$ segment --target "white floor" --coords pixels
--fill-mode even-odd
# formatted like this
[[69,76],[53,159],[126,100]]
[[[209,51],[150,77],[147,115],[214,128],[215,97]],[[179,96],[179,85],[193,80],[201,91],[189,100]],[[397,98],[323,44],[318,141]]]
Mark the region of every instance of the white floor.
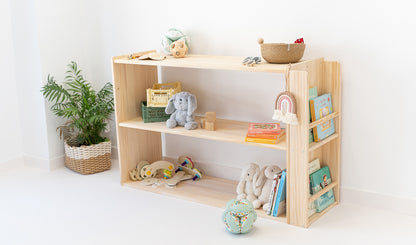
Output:
[[350,244],[416,244],[416,217],[401,215],[381,210],[371,209],[341,203],[316,222],[308,229],[299,228],[278,222],[260,218],[256,221],[255,226],[251,233],[244,235],[233,235],[227,232],[220,218],[222,209],[167,197],[124,187],[119,184],[119,173],[116,167],[109,171],[88,176],[79,175],[65,168],[50,172],[26,167],[15,167],[11,168],[0,168],[0,244],[8,245],[13,244],[144,244],[269,244]]

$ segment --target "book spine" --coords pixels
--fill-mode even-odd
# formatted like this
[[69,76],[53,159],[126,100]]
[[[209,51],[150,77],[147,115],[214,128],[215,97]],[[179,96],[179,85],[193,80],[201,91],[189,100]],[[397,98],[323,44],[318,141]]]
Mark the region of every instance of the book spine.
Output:
[[245,140],[247,142],[257,143],[270,144],[276,144],[277,140],[278,139],[266,139],[256,138],[252,138],[246,137]]
[[272,187],[269,197],[269,205],[267,210],[267,214],[270,215],[271,211],[271,207],[273,203],[272,203],[276,192],[276,188],[278,179],[278,175],[276,174],[275,173],[273,180]]
[[275,206],[273,210],[273,216],[276,217],[278,212],[280,201],[283,189],[285,180],[286,178],[286,171],[283,171],[282,174],[281,178],[279,182],[279,187],[277,195],[276,194]]
[[278,190],[281,182],[280,183],[281,177],[281,172],[278,176],[277,182],[275,195],[274,195],[271,208],[270,214],[271,216],[275,207],[275,203]]
[[[310,111],[312,123],[314,121],[316,121],[315,107],[315,103],[314,100],[310,100]],[[313,130],[313,137],[315,142],[319,142],[318,136],[317,133],[317,127],[315,127],[311,130]]]

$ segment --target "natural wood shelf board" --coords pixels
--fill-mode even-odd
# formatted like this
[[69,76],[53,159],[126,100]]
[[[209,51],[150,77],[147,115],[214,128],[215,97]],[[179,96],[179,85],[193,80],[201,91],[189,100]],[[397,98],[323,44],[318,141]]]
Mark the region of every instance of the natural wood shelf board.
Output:
[[[203,129],[199,128],[194,130],[187,130],[183,127],[178,127],[171,129],[167,128],[165,122],[147,123],[143,122],[142,118],[136,118],[136,119],[124,122],[120,122],[118,126],[129,128],[153,131],[186,136],[205,139],[227,142],[256,146],[274,149],[282,150],[286,150],[286,138],[285,136],[276,143],[278,144],[263,144],[257,143],[245,142],[245,138],[248,128],[248,122],[234,121],[233,120],[217,119],[217,131],[210,131]],[[199,122],[199,116],[195,119]]]
[[[114,63],[124,64],[147,65],[166,67],[196,68],[203,69],[232,70],[240,71],[259,72],[282,73],[286,73],[288,68],[288,64],[271,64],[264,61],[252,67],[248,67],[241,64],[242,60],[246,57],[224,56],[198,55],[189,55],[183,58],[175,58],[169,55],[165,60],[159,61],[151,60],[147,60],[129,59],[125,57],[121,57],[114,60]],[[296,66],[300,66],[307,61],[300,61],[292,64],[292,68],[296,68]]]
[[[172,197],[178,198],[224,209],[227,202],[232,199],[236,199],[236,189],[238,182],[230,180],[208,176],[203,176],[203,178],[195,181],[190,180],[181,182],[174,188],[168,188],[163,185],[156,187],[148,186],[144,186],[137,182],[130,181],[122,184],[128,187],[151,192]],[[277,217],[269,216],[261,209],[257,209],[256,211],[259,217],[285,222],[287,222],[286,216]]]
[[333,140],[338,138],[339,136],[339,134],[338,133],[334,133],[334,134],[330,136],[319,142],[313,142],[309,144],[309,152],[310,152],[324,145]]
[[334,203],[329,206],[321,212],[320,213],[316,213],[310,216],[308,220],[308,225],[306,226],[309,226],[318,219],[329,211],[334,207],[339,204],[338,203],[336,200]]
[[339,113],[338,112],[335,112],[331,113],[331,114],[320,119],[311,123],[310,122],[309,129],[311,129],[323,123],[339,116]]
[[323,189],[311,196],[308,200],[309,204],[310,203],[314,201],[324,194],[326,193],[335,187],[338,183],[337,181],[333,181],[333,182]]

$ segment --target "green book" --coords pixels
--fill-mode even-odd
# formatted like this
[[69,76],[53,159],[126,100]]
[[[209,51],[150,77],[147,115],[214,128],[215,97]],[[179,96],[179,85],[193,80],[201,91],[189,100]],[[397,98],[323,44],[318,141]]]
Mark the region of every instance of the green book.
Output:
[[[326,166],[316,171],[310,175],[312,194],[314,194],[325,188],[327,186],[332,182],[328,166]],[[334,193],[332,188],[331,190],[322,195],[317,199],[315,201],[315,205],[317,213],[322,211],[330,205],[335,202]]]
[[[309,100],[314,99],[314,98],[318,97],[317,87],[311,87],[309,90]],[[313,142],[314,140],[313,133],[313,129],[310,129],[309,132],[309,143]],[[311,123],[311,114],[309,110],[309,120]]]

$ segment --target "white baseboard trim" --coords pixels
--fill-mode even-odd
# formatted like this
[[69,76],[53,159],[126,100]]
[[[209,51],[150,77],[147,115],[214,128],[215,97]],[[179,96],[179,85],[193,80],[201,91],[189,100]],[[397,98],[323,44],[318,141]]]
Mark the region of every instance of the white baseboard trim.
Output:
[[7,160],[5,162],[1,162],[0,165],[0,170],[4,170],[23,166],[24,160],[22,155],[21,157],[19,157]]
[[341,187],[340,194],[340,198],[342,203],[347,203],[374,208],[387,210],[402,214],[416,216],[416,199],[408,198],[392,195],[374,192],[363,190],[354,189],[354,188]]
[[25,166],[39,168],[49,170],[53,170],[58,169],[64,167],[64,155],[49,159],[36,156],[30,155],[25,154],[23,158],[24,158],[24,164]]

